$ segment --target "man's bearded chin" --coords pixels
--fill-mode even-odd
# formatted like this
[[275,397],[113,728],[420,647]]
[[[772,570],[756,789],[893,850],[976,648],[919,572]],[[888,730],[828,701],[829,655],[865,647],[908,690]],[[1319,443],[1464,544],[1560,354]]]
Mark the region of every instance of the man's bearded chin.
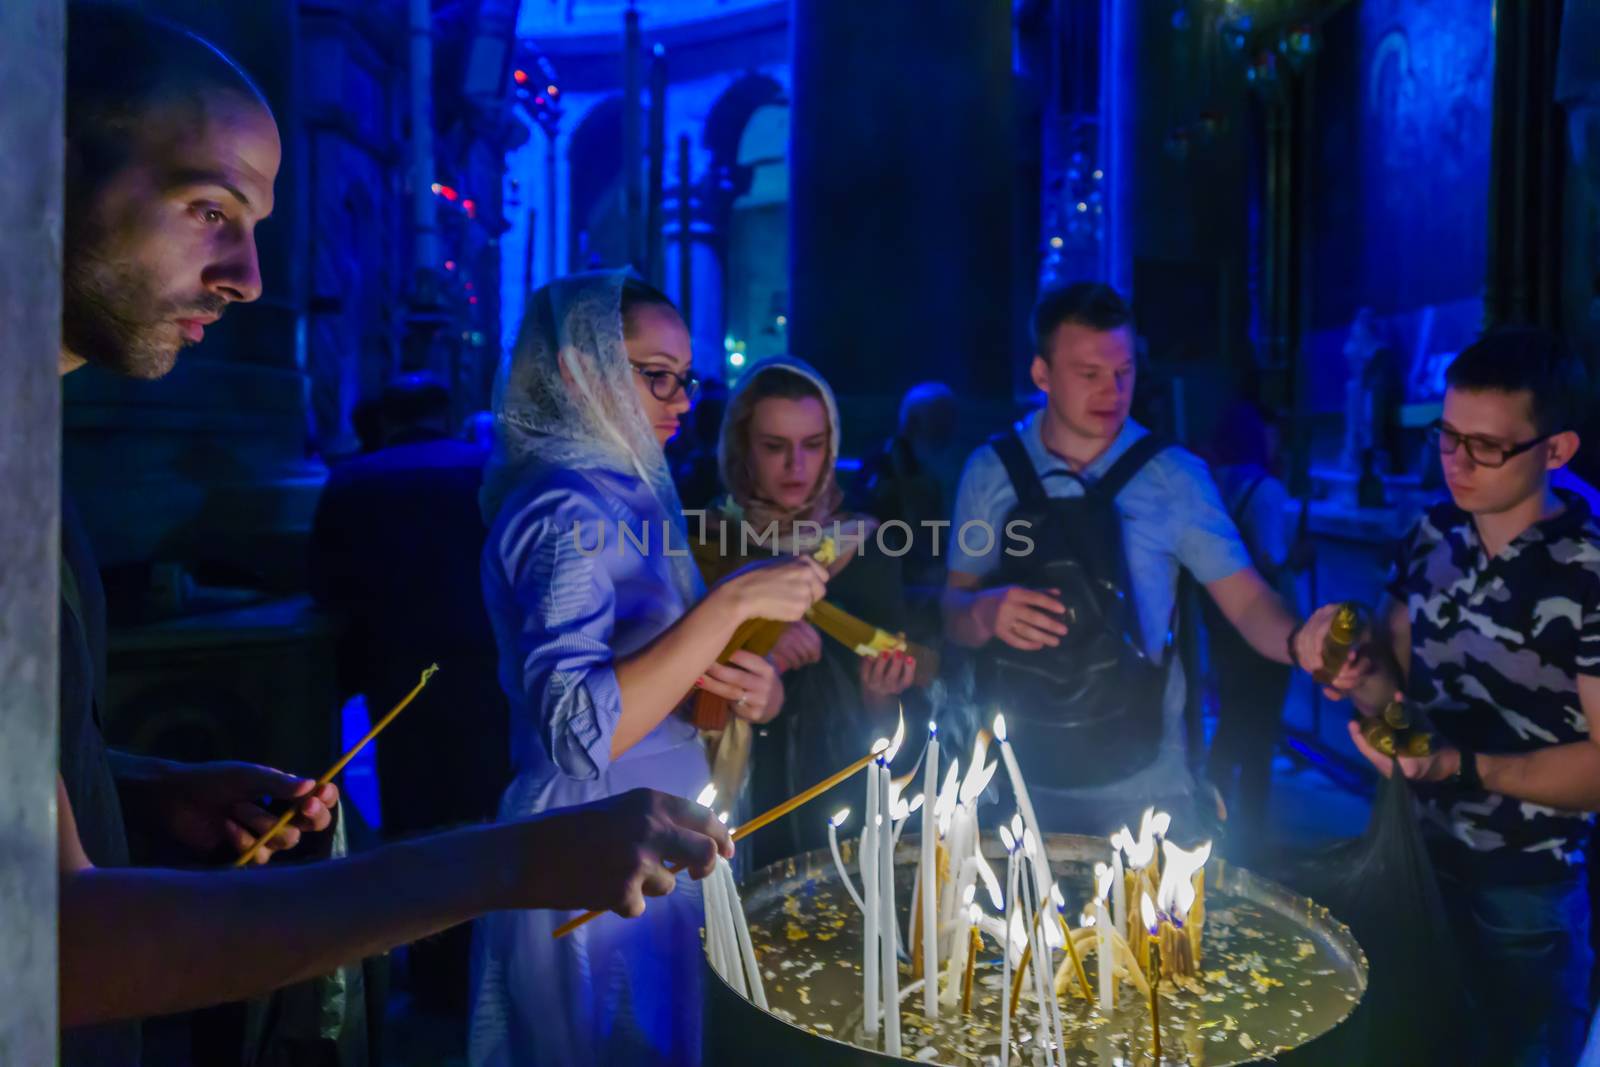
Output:
[[182,315],[179,308],[157,299],[134,266],[90,253],[74,256],[69,253],[63,276],[63,345],[70,353],[121,376],[148,380],[162,377],[172,369],[183,341],[172,320]]

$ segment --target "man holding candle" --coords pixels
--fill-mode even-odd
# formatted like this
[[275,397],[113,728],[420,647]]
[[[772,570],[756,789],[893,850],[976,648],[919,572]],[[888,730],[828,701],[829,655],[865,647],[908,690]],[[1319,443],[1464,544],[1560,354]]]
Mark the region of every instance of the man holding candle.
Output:
[[945,610],[947,636],[959,644],[979,649],[979,700],[1006,714],[1044,830],[1106,834],[1149,803],[1177,813],[1177,824],[1195,828],[1192,778],[1188,771],[1182,720],[1185,690],[1181,667],[1167,655],[1180,567],[1194,575],[1252,647],[1269,659],[1287,663],[1286,643],[1296,621],[1256,571],[1203,463],[1184,449],[1159,443],[1129,417],[1136,376],[1131,312],[1115,291],[1101,284],[1080,283],[1044,294],[1034,311],[1032,380],[1047,397],[1046,405],[971,455],[957,492]]
[[[328,827],[336,789],[310,794],[312,782],[248,764],[187,766],[121,757],[107,751],[96,717],[104,684],[103,597],[91,557],[67,510],[62,576],[59,964],[63,1063],[118,1067],[139,1062],[137,1019],[258,995],[500,908],[604,907],[631,916],[676,884],[666,865],[681,862],[698,878],[712,871],[716,854],[733,854],[726,829],[704,809],[645,789],[508,823],[438,835],[338,861],[281,869],[205,872],[129,868],[119,793],[191,853],[238,851],[273,821],[258,803],[264,795],[300,804],[300,818],[273,847],[291,847],[302,830]],[[281,148],[275,122],[255,85],[230,59],[196,36],[128,9],[83,5],[69,15],[62,374],[91,362],[131,378],[159,378],[228,306],[261,295],[254,229],[270,212]]]
[[[1451,499],[1428,510],[1400,546],[1371,643],[1353,651],[1328,695],[1350,696],[1361,715],[1379,715],[1398,694],[1437,731],[1431,754],[1397,761],[1418,795],[1448,915],[1462,953],[1478,1036],[1474,1062],[1491,1066],[1577,1063],[1589,1010],[1590,964],[1586,845],[1600,791],[1600,529],[1582,496],[1552,487],[1552,477],[1574,457],[1588,385],[1582,364],[1553,334],[1528,328],[1501,328],[1464,350],[1448,368],[1442,417],[1432,428]],[[1352,721],[1351,742],[1386,776],[1396,761],[1373,748]],[[1305,626],[1320,646],[1327,622]]]

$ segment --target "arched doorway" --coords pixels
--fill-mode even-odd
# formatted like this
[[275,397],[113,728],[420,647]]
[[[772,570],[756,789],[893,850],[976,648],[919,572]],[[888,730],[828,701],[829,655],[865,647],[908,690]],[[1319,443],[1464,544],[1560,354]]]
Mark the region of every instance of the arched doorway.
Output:
[[707,117],[704,142],[711,156],[707,187],[722,195],[709,197],[710,221],[726,268],[722,287],[723,329],[727,378],[736,380],[742,366],[762,357],[787,352],[788,256],[788,175],[789,107],[783,86],[767,74],[749,73],[735,80],[719,97]]
[[569,231],[567,267],[571,271],[620,266],[628,263],[627,227],[621,153],[623,108],[621,96],[609,96],[593,106],[574,130],[568,148],[570,202],[568,219]]

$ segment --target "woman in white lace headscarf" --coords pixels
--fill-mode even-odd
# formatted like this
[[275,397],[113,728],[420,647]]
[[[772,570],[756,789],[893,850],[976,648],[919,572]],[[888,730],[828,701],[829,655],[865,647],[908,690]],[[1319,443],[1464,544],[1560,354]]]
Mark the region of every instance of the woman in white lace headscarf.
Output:
[[[709,777],[696,729],[681,713],[686,698],[697,685],[734,701],[739,714],[764,722],[782,705],[782,686],[768,661],[745,653],[725,666],[714,662],[739,623],[752,617],[797,619],[823,592],[827,572],[807,559],[748,569],[705,592],[687,555],[683,520],[662,451],[692,399],[689,336],[674,306],[661,294],[617,271],[563,278],[534,292],[518,341],[495,386],[496,441],[482,495],[490,529],[482,566],[485,597],[500,652],[500,676],[511,706],[513,780],[501,805],[503,819],[578,804],[644,786],[694,799]],[[558,941],[550,936],[568,913],[508,912],[482,919],[475,935],[469,1062],[475,1067],[698,1064],[700,1051],[699,888],[680,875],[678,891],[653,903],[640,919],[604,916]]]

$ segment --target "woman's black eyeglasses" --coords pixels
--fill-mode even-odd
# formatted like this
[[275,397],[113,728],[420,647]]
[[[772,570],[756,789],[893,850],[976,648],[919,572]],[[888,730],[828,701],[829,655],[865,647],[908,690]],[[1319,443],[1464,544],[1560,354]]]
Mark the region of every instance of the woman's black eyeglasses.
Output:
[[1474,464],[1487,468],[1499,468],[1512,458],[1526,452],[1552,437],[1554,433],[1545,434],[1520,444],[1508,446],[1488,441],[1484,438],[1461,434],[1444,425],[1441,420],[1435,420],[1429,427],[1430,440],[1437,444],[1442,454],[1453,455],[1459,447],[1465,446],[1469,457]]
[[659,401],[666,402],[673,400],[681,389],[691,403],[697,398],[701,385],[700,380],[692,374],[679,375],[669,370],[648,368],[629,363],[633,370],[648,382],[651,394]]

